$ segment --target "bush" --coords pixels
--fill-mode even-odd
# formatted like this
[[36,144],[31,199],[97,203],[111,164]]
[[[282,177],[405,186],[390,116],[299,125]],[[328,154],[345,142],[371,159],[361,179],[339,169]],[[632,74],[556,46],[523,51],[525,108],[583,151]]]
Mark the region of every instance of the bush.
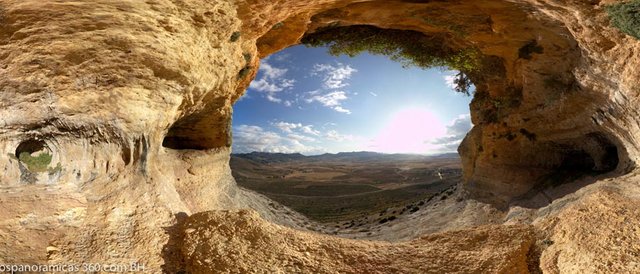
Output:
[[245,79],[243,78],[247,77],[251,70],[251,67],[249,66],[245,66],[238,72],[237,79]]
[[252,54],[250,53],[243,53],[243,57],[246,62],[247,63],[251,62],[252,58]]
[[322,47],[327,46],[331,55],[338,56],[343,54],[353,57],[365,51],[375,55],[386,55],[392,60],[399,62],[405,67],[415,66],[421,68],[446,67],[460,71],[455,82],[458,86],[455,90],[469,95],[471,82],[467,74],[478,71],[480,64],[480,52],[474,48],[455,49],[447,46],[449,44],[445,36],[427,36],[417,31],[385,29],[369,26],[348,26],[344,27],[332,27],[321,29],[302,38],[302,44],[313,47]]
[[48,166],[52,160],[52,155],[48,153],[42,153],[35,157],[28,152],[21,152],[18,158],[23,163],[24,163],[31,172],[43,172],[48,170]]
[[271,29],[273,30],[282,28],[284,25],[284,23],[283,22],[279,22],[275,24],[274,24]]
[[233,32],[230,38],[231,43],[232,42],[234,42],[238,41],[241,36],[241,32],[237,31]]
[[472,83],[468,75],[462,72],[459,72],[455,77],[453,82],[455,86],[454,89],[457,92],[462,93],[468,96],[472,95],[471,94],[471,89]]
[[611,20],[611,24],[625,33],[640,40],[640,0],[634,0],[629,2],[610,5],[606,9]]

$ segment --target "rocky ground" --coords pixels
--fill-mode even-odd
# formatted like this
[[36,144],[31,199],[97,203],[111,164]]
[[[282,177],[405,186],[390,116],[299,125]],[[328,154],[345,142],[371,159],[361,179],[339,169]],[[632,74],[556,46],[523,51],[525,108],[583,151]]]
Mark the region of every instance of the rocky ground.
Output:
[[[273,0],[124,0],[63,1],[1,0],[0,5],[0,215],[0,258],[2,263],[143,263],[153,273],[272,272],[333,273],[437,272],[480,273],[638,273],[639,269],[639,198],[640,120],[638,88],[640,84],[640,41],[612,27],[605,8],[617,0],[429,1]],[[472,79],[477,89],[470,109],[474,127],[459,148],[464,176],[454,195],[417,216],[395,221],[379,233],[379,240],[408,239],[400,242],[352,240],[300,230],[304,218],[264,197],[237,187],[229,169],[232,107],[254,77],[261,59],[282,48],[300,43],[300,38],[323,27],[361,25],[420,32],[428,37],[437,37],[447,49],[476,48],[483,58],[480,70]]]

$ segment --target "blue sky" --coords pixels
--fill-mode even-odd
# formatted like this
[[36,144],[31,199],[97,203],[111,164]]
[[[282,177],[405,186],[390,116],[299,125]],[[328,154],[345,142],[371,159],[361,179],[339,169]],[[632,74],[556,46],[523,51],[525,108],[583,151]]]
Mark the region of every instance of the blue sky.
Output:
[[308,48],[304,46],[294,46],[281,51],[262,60],[258,74],[242,98],[234,105],[233,124],[233,153],[245,153],[255,151],[311,154],[332,153],[347,151],[374,151],[388,153],[411,153],[432,154],[456,151],[458,145],[471,126],[468,106],[472,98],[455,92],[451,88],[454,71],[438,68],[426,70],[415,68],[405,68],[383,56],[364,54],[352,58],[345,56],[335,57],[328,54],[326,48]]

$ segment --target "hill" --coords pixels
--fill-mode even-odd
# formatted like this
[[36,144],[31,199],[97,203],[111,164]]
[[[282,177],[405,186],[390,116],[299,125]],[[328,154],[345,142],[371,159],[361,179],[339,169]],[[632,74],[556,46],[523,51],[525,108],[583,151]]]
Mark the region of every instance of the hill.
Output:
[[[423,204],[431,197],[456,185],[461,177],[460,159],[455,155],[445,155],[431,156],[407,154],[384,154],[373,152],[347,152],[309,156],[298,154],[291,154],[255,152],[244,154],[232,154],[230,163],[233,175],[239,185],[263,194],[317,221],[324,222],[349,222],[369,218],[369,222],[378,222],[389,216],[382,216],[379,212],[404,212],[405,210],[388,210],[395,207],[413,209],[418,202]],[[381,216],[368,218],[376,213]]]

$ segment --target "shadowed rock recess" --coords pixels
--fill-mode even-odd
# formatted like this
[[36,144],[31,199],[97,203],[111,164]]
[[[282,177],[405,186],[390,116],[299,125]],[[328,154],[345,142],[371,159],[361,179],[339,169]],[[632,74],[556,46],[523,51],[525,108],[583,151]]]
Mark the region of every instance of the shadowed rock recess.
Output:
[[[250,272],[351,273],[603,273],[640,271],[640,177],[635,165],[639,157],[640,41],[612,27],[605,8],[620,1],[577,0],[469,1],[231,0],[61,1],[1,0],[0,9],[0,170],[0,263],[143,263],[147,271],[174,273]],[[433,215],[422,215],[387,228],[386,242],[346,239],[303,231],[306,218],[260,195],[237,187],[229,169],[231,105],[241,96],[256,73],[261,58],[325,31],[349,32],[364,26],[382,32],[408,32],[439,43],[445,51],[472,49],[480,54],[477,69],[466,72],[477,88],[470,106],[474,127],[460,146],[464,176],[453,198],[433,207]]]

